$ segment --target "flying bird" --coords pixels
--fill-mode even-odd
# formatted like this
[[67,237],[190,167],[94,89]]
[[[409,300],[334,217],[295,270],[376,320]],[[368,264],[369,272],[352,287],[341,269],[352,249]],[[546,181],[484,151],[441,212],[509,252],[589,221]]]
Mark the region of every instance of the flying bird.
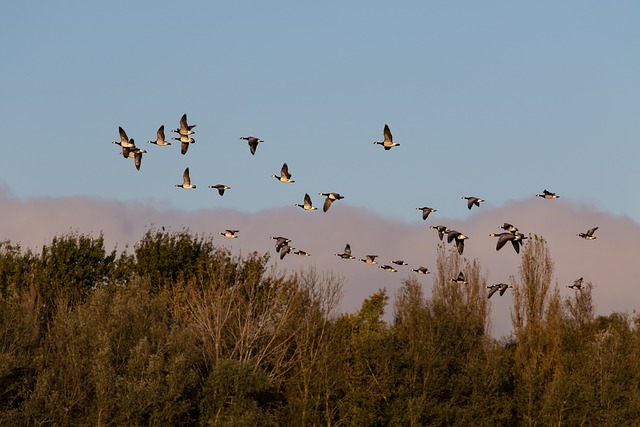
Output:
[[176,137],[172,137],[172,140],[176,140],[181,142],[181,154],[184,155],[187,153],[189,146],[190,143],[195,143],[195,139],[191,137],[183,135],[182,135],[178,138]]
[[431,226],[430,228],[437,230],[438,234],[439,237],[442,242],[444,235],[445,234],[446,234],[450,231],[448,228],[448,227],[442,225],[439,225],[435,226]]
[[279,236],[275,236],[270,238],[276,240],[276,245],[275,243],[276,251],[276,252],[280,252],[281,248],[291,242],[291,240],[285,237]]
[[383,130],[384,138],[383,142],[374,142],[374,146],[376,144],[382,145],[384,149],[388,151],[392,148],[401,145],[398,143],[394,143],[393,140],[392,135],[389,128],[387,124],[385,124],[384,131]]
[[189,125],[187,121],[187,115],[186,113],[181,117],[179,127],[180,128],[172,130],[171,132],[178,133],[182,136],[185,136],[196,133],[195,132],[191,130],[197,125]]
[[415,273],[426,275],[426,274],[430,274],[430,272],[427,267],[420,266],[420,267],[416,269],[412,269],[412,271],[417,272]]
[[577,234],[577,236],[578,236],[586,240],[595,240],[596,238],[597,237],[593,236],[594,232],[600,227],[595,227],[585,231],[587,232]]
[[164,125],[161,125],[157,131],[157,137],[155,141],[153,141],[149,140],[148,143],[153,144],[160,146],[166,146],[171,145],[171,143],[166,141],[165,138]]
[[238,238],[237,234],[235,234],[239,232],[239,230],[232,230],[228,229],[224,231],[226,232],[221,232],[220,234],[228,238]]
[[317,208],[313,207],[311,199],[307,192],[306,194],[305,192],[304,200],[303,204],[295,204],[294,206],[300,207],[305,210],[317,210]]
[[281,169],[281,175],[279,176],[272,174],[271,176],[275,178],[281,182],[287,183],[291,183],[296,182],[290,178],[292,175],[288,172],[288,168],[287,163],[284,163]]
[[247,141],[250,148],[251,155],[255,155],[256,150],[259,142],[264,142],[264,141],[258,138],[251,136],[247,137],[240,137],[239,139]]
[[498,283],[500,284],[496,284],[489,286],[486,287],[490,289],[490,290],[488,294],[488,300],[495,292],[499,291],[499,295],[501,296],[505,293],[507,289],[513,287],[510,285],[508,285],[504,283]]
[[289,253],[294,249],[287,244],[284,244],[280,249],[280,260],[281,260]]
[[468,283],[466,280],[464,275],[462,271],[461,271],[458,276],[454,279],[450,279],[450,281],[455,283],[458,284],[466,284]]
[[377,264],[377,260],[376,262],[375,259],[377,256],[378,255],[365,255],[367,256],[363,259],[360,259],[361,261],[366,263],[367,264]]
[[180,187],[184,189],[195,189],[197,185],[192,185],[191,182],[189,173],[189,169],[188,167],[184,170],[183,175],[183,184],[177,184],[174,186],[179,187]]
[[142,154],[148,151],[135,147],[131,148],[124,147],[120,153],[126,158],[133,158],[136,169],[140,171],[142,156]]
[[438,210],[428,207],[418,207],[420,208],[416,208],[416,210],[422,211],[422,219],[425,220],[427,219],[430,213],[435,212]]
[[450,243],[455,240],[456,246],[459,254],[462,255],[464,250],[464,240],[469,238],[465,235],[455,230],[449,230],[447,233],[448,237],[447,238],[448,243]]
[[344,196],[343,196],[338,193],[332,193],[319,193],[319,195],[326,197],[325,201],[323,205],[323,212],[327,212],[331,205],[335,200],[340,200],[344,198]]
[[542,194],[536,194],[536,197],[540,197],[546,199],[555,199],[560,197],[560,196],[555,194],[555,193],[550,192],[545,189]]
[[467,201],[467,205],[469,210],[471,210],[474,205],[478,207],[480,206],[480,203],[485,201],[486,200],[475,197],[467,197],[463,196],[462,199],[466,199]]
[[518,230],[519,229],[511,224],[505,222],[502,226],[498,227],[504,230],[512,233],[516,233]]
[[212,185],[207,188],[210,188],[217,189],[220,196],[223,196],[225,191],[226,190],[230,189],[230,187],[226,185],[222,184],[215,184],[217,185]]
[[119,129],[120,141],[113,141],[113,144],[119,145],[123,148],[131,148],[135,147],[135,144],[132,138],[130,141],[126,133],[121,126]]
[[405,261],[401,260],[392,260],[394,261],[389,261],[392,263],[398,265],[404,266],[408,265]]
[[493,233],[490,234],[491,237],[499,237],[496,246],[496,251],[500,250],[507,242],[511,241],[513,245],[516,252],[519,253],[519,243],[516,239],[517,237],[515,233],[507,232],[497,234]]
[[293,253],[300,256],[311,256],[308,252],[301,250],[297,250],[293,252]]
[[344,252],[341,254],[336,253],[335,255],[340,257],[343,259],[355,259],[355,258],[351,253],[351,248],[349,244],[347,243],[344,249]]
[[576,290],[582,290],[583,288],[582,284],[583,280],[583,277],[582,277],[578,279],[574,281],[575,282],[571,285],[569,285],[566,287]]
[[387,265],[383,265],[378,267],[388,272],[397,272],[397,270],[391,266]]

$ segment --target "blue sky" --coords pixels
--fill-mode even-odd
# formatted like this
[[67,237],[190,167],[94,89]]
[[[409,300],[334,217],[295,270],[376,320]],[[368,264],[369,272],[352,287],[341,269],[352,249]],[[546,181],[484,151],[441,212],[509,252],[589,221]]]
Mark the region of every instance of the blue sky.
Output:
[[[640,6],[635,2],[538,2],[531,4],[500,2],[245,2],[66,2],[48,3],[4,2],[0,9],[5,21],[0,31],[3,66],[1,112],[5,126],[5,154],[1,159],[0,178],[20,197],[86,195],[124,200],[147,199],[188,210],[220,206],[249,212],[301,202],[303,194],[336,191],[346,195],[345,203],[407,221],[417,221],[415,206],[430,205],[455,218],[469,215],[460,196],[478,195],[494,206],[529,197],[547,188],[569,198],[640,221],[640,201],[626,190],[638,181],[640,89]],[[146,144],[161,124],[172,130],[184,112],[196,126],[196,144],[182,157],[177,146],[157,147]],[[117,154],[118,125],[147,150],[140,173]],[[371,142],[380,139],[386,122],[402,147],[386,152]],[[199,190],[185,193],[174,187],[187,165]],[[287,187],[270,178],[287,161],[297,183]],[[252,158],[245,143],[237,138],[251,134],[265,140]],[[225,182],[233,189],[221,199],[205,186]]]
[[[0,109],[5,137],[4,155],[0,157],[0,201],[5,217],[0,227],[0,238],[38,246],[71,228],[86,232],[102,231],[118,244],[137,242],[146,228],[163,224],[215,234],[227,228],[240,228],[240,239],[215,240],[243,253],[273,249],[269,235],[290,235],[300,249],[313,251],[311,259],[285,259],[284,268],[311,265],[346,277],[344,309],[352,310],[379,287],[396,290],[402,277],[338,261],[334,255],[349,241],[357,258],[374,252],[385,258],[406,258],[414,268],[423,263],[433,270],[438,240],[430,225],[443,223],[471,235],[464,255],[485,262],[490,282],[506,281],[517,272],[519,257],[511,251],[495,253],[495,240],[487,235],[505,221],[548,238],[563,294],[572,294],[563,286],[581,276],[595,283],[594,296],[601,311],[636,309],[637,285],[625,278],[625,270],[639,254],[635,241],[640,237],[640,200],[637,196],[640,119],[640,4],[631,1],[453,2],[308,2],[290,1],[96,2],[1,2],[0,53]],[[169,139],[183,112],[196,124],[195,142],[183,157],[177,144],[161,148],[146,143],[163,124]],[[117,152],[118,126],[146,150],[140,172]],[[292,206],[309,193],[317,207],[323,204],[318,192],[338,192],[346,196],[325,214],[304,212]],[[386,122],[400,146],[388,152],[371,143],[380,140]],[[286,161],[296,183],[283,185],[272,178]],[[598,240],[586,244],[574,234],[599,225]],[[240,137],[250,135],[263,139],[254,157]],[[195,190],[178,189],[185,166],[190,168]],[[484,206],[468,211],[462,195],[486,198]],[[508,324],[508,305],[503,298],[494,323]],[[533,196],[546,188],[561,195],[558,201],[539,200]],[[438,209],[426,222],[414,208],[426,205]],[[232,188],[222,197],[206,186],[225,183]]]

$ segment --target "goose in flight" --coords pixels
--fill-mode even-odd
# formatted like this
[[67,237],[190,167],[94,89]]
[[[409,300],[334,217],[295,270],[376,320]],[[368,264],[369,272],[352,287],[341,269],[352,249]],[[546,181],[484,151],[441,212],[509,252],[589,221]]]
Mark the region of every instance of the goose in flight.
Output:
[[196,133],[195,132],[191,130],[197,125],[189,125],[187,121],[187,115],[188,114],[184,113],[180,120],[180,124],[178,129],[171,130],[171,132],[177,133],[181,135],[181,136],[185,136]]
[[239,139],[247,141],[250,148],[251,155],[255,155],[256,150],[259,143],[264,141],[258,138],[251,136],[247,137],[240,137]]
[[280,252],[281,248],[291,242],[291,239],[285,238],[287,237],[277,236],[275,236],[270,238],[276,240],[276,245],[275,243],[276,251],[276,252]]
[[344,198],[345,197],[339,194],[340,193],[336,193],[330,192],[332,193],[319,193],[319,195],[326,197],[326,198],[323,205],[323,212],[327,212],[331,205],[335,200],[340,200]]
[[180,141],[181,143],[181,154],[184,155],[187,153],[189,146],[190,143],[195,143],[195,139],[191,137],[183,135],[182,134],[179,138],[175,137],[172,137],[172,140]]
[[281,182],[287,183],[291,183],[295,182],[295,181],[291,179],[291,174],[289,173],[287,163],[284,163],[281,169],[281,175],[279,176],[272,174],[271,176],[275,178]]
[[574,281],[575,282],[571,285],[569,285],[566,287],[576,290],[582,290],[583,286],[582,288],[583,277],[582,277],[578,279]]
[[381,142],[376,141],[375,140],[374,145],[378,144],[383,146],[384,149],[388,151],[392,148],[401,145],[398,143],[394,143],[393,140],[392,135],[389,128],[387,124],[385,124],[384,131],[383,130],[384,140]]
[[486,287],[490,289],[487,299],[491,298],[492,295],[498,291],[500,296],[504,295],[507,289],[513,287],[510,285],[508,285],[504,283],[500,283],[498,284],[491,285]]
[[308,252],[301,250],[297,250],[293,252],[293,253],[300,256],[311,256]]
[[367,264],[377,264],[377,260],[376,262],[375,259],[377,256],[378,255],[365,255],[367,256],[363,259],[360,259],[361,261],[366,263]]
[[462,271],[461,271],[458,276],[454,279],[450,279],[451,282],[458,284],[466,284],[468,283],[466,280],[464,275]]
[[397,272],[397,270],[391,266],[387,265],[383,265],[378,267],[388,272]]
[[498,227],[504,230],[512,233],[516,233],[518,230],[519,229],[511,224],[505,222],[502,226]]
[[131,148],[135,147],[135,144],[133,139],[129,140],[129,139],[126,133],[121,126],[119,129],[120,141],[113,141],[113,144],[119,145],[123,148]]
[[439,238],[442,242],[444,235],[445,234],[446,234],[450,231],[448,228],[448,227],[442,225],[438,225],[436,226],[431,226],[430,228],[437,230]]
[[355,258],[351,253],[351,248],[349,244],[347,243],[344,249],[344,252],[341,254],[336,253],[335,255],[338,256],[343,259],[355,259]]
[[220,196],[223,196],[225,191],[226,190],[230,189],[230,187],[226,185],[222,184],[215,184],[217,185],[212,185],[207,188],[210,188],[217,189]]
[[430,274],[430,272],[427,267],[420,266],[420,267],[416,269],[412,269],[412,271],[417,272],[415,273],[426,275],[426,274]]
[[294,206],[300,207],[305,210],[317,210],[317,208],[313,207],[311,199],[307,192],[306,194],[305,192],[304,200],[303,204],[295,204]]
[[447,233],[448,237],[447,238],[448,243],[450,243],[455,240],[456,246],[459,254],[462,255],[464,250],[464,240],[469,238],[465,235],[455,230],[449,230]]
[[578,236],[586,240],[595,240],[596,238],[597,237],[593,236],[594,232],[600,227],[595,227],[585,231],[587,232],[577,234],[577,236]]
[[493,233],[490,234],[491,237],[498,237],[498,239],[496,247],[496,251],[500,250],[507,242],[511,241],[513,245],[516,252],[519,253],[519,243],[516,239],[517,237],[515,233],[507,232],[497,234]]
[[542,194],[536,194],[536,197],[540,197],[546,199],[555,199],[560,197],[561,196],[554,194],[556,193],[549,192],[549,191],[545,189]]
[[226,229],[225,232],[221,232],[220,234],[228,238],[238,238],[237,234],[235,234],[239,232],[239,230],[234,230]]
[[287,244],[284,244],[280,249],[280,260],[281,260],[294,249]]
[[422,211],[422,219],[425,220],[427,219],[430,213],[435,212],[438,210],[428,207],[418,207],[420,208],[416,208],[416,210]]
[[197,185],[192,185],[191,182],[189,173],[189,169],[188,167],[184,170],[183,175],[183,184],[177,184],[174,186],[179,187],[180,187],[184,189],[195,189]]
[[134,159],[134,163],[137,170],[140,170],[142,157],[142,154],[148,152],[145,150],[135,147],[131,148],[123,148],[120,154],[121,154],[126,158],[132,158]]
[[467,201],[468,209],[471,210],[474,205],[478,207],[480,206],[480,203],[485,201],[486,200],[475,197],[467,197],[463,196],[462,199],[466,199]]
[[389,262],[397,265],[404,266],[409,265],[403,260],[393,260]]
[[160,146],[166,146],[171,145],[171,143],[166,141],[165,138],[164,125],[160,126],[157,132],[157,137],[155,141],[153,141],[149,140],[148,143],[153,144]]

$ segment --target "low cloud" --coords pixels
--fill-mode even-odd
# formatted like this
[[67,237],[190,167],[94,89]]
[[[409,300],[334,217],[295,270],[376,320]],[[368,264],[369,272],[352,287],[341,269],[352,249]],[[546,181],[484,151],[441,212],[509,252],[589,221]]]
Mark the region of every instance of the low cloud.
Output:
[[[4,215],[0,227],[0,240],[8,240],[36,250],[49,243],[54,236],[73,231],[96,235],[103,231],[108,249],[135,244],[147,229],[165,227],[168,231],[188,227],[192,232],[215,236],[213,241],[243,255],[253,251],[272,253],[272,261],[281,269],[296,270],[309,266],[339,274],[345,279],[342,310],[353,312],[358,309],[364,299],[380,288],[386,288],[391,297],[412,268],[422,265],[434,270],[439,240],[431,225],[443,224],[467,234],[464,257],[478,260],[490,283],[507,282],[512,274],[518,277],[519,257],[508,243],[500,252],[495,250],[496,240],[488,234],[501,232],[499,226],[506,222],[514,224],[525,234],[534,234],[546,238],[555,266],[555,276],[563,296],[571,296],[574,291],[565,287],[579,277],[594,284],[593,295],[597,313],[632,312],[638,305],[639,281],[630,268],[640,259],[637,243],[640,239],[640,226],[627,216],[614,215],[566,200],[545,200],[533,198],[509,203],[499,208],[484,206],[472,209],[465,220],[448,219],[437,212],[423,222],[417,212],[415,222],[398,221],[338,202],[326,214],[319,211],[308,212],[292,206],[252,213],[221,209],[206,209],[190,212],[173,209],[155,201],[126,202],[88,197],[44,198],[17,198],[5,187],[0,189],[0,206]],[[493,331],[498,335],[509,333],[511,326],[510,314],[511,297],[509,292],[502,297],[491,299]],[[378,255],[379,266],[394,259],[404,259],[410,265],[397,267],[399,273],[388,273],[379,268],[356,260],[344,260],[334,255],[342,252],[346,243],[350,243],[354,256],[363,258],[368,254]],[[287,256],[283,261],[277,258],[270,236],[286,236],[293,240],[292,245],[310,253],[311,257]],[[575,235],[595,226],[599,227],[594,241],[585,241]],[[433,282],[432,275],[418,275],[428,296]],[[228,228],[240,230],[238,239],[228,239],[218,234]]]

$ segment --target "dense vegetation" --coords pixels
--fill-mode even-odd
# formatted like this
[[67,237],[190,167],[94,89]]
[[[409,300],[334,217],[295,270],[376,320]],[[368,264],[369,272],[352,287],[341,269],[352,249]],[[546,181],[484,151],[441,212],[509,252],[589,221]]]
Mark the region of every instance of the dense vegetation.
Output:
[[[530,238],[524,248],[518,277],[511,277],[514,302],[512,313],[514,336],[499,340],[490,336],[486,281],[479,264],[440,248],[431,296],[426,296],[422,284],[408,276],[395,296],[393,322],[382,321],[389,297],[383,289],[368,297],[356,313],[340,314],[341,278],[312,270],[284,273],[268,268],[268,255],[236,257],[212,244],[212,239],[185,231],[167,233],[150,229],[129,253],[106,252],[102,237],[73,234],[57,237],[37,254],[9,242],[0,243],[0,425],[102,425],[347,426],[447,426],[582,425],[605,426],[638,425],[640,418],[640,328],[637,320],[620,313],[595,317],[591,297],[591,284],[564,301],[552,281],[554,267],[544,239]],[[449,281],[463,270],[470,284],[460,286]]]

